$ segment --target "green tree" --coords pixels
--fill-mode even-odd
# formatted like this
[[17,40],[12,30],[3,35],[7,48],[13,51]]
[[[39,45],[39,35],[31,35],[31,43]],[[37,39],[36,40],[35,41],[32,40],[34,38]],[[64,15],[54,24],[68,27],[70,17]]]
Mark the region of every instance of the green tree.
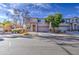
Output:
[[54,16],[53,15],[49,15],[46,19],[45,17],[46,22],[50,23],[49,24],[49,28],[51,31],[51,29],[52,25],[51,27],[52,23],[53,19],[54,21]]
[[54,19],[51,24],[53,28],[53,29],[55,33],[55,28],[58,28],[61,22],[62,16],[62,14],[58,13],[54,15]]
[[3,24],[4,25],[9,24],[13,24],[9,21],[4,21]]
[[54,14],[56,15],[50,15],[45,19],[49,22],[47,23],[50,23],[51,27],[52,27],[54,32],[55,32],[55,28],[59,27],[60,22],[61,24],[62,14],[58,13]]
[[1,24],[3,24],[3,28],[4,26],[5,28],[12,25],[12,22],[10,21],[5,21]]

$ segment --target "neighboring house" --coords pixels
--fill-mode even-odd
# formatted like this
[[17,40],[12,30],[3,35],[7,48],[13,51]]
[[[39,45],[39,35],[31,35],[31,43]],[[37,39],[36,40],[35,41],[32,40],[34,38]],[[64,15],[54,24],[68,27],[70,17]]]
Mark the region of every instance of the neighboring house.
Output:
[[79,18],[75,17],[73,18],[66,18],[62,20],[64,21],[60,24],[59,29],[59,30],[66,31],[79,31]]
[[37,32],[48,32],[49,30],[49,24],[47,23],[46,22],[43,18],[35,18],[31,19],[29,23],[30,25],[30,31]]

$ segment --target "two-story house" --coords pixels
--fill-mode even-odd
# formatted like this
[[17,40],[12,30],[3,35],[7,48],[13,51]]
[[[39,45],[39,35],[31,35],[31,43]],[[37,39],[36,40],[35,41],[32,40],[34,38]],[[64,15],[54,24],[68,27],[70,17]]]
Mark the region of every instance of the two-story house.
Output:
[[66,31],[79,31],[79,18],[75,17],[73,18],[64,18],[62,23],[60,25],[59,29],[63,31],[63,30]]

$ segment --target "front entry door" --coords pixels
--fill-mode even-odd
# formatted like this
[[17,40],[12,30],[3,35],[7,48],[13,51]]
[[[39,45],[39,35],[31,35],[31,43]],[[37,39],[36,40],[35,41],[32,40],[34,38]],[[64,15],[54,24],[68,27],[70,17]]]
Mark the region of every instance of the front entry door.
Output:
[[36,25],[31,26],[33,27],[33,31],[36,31]]

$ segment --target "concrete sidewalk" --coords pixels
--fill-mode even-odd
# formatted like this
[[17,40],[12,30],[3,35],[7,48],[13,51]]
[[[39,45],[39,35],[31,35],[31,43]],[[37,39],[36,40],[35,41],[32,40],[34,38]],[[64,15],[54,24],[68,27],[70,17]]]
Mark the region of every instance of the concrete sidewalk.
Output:
[[53,33],[49,33],[37,32],[28,32],[29,34],[36,35],[44,37],[49,37],[58,36],[62,37],[60,36],[72,37],[79,37],[79,35],[75,35],[67,34],[61,34]]

